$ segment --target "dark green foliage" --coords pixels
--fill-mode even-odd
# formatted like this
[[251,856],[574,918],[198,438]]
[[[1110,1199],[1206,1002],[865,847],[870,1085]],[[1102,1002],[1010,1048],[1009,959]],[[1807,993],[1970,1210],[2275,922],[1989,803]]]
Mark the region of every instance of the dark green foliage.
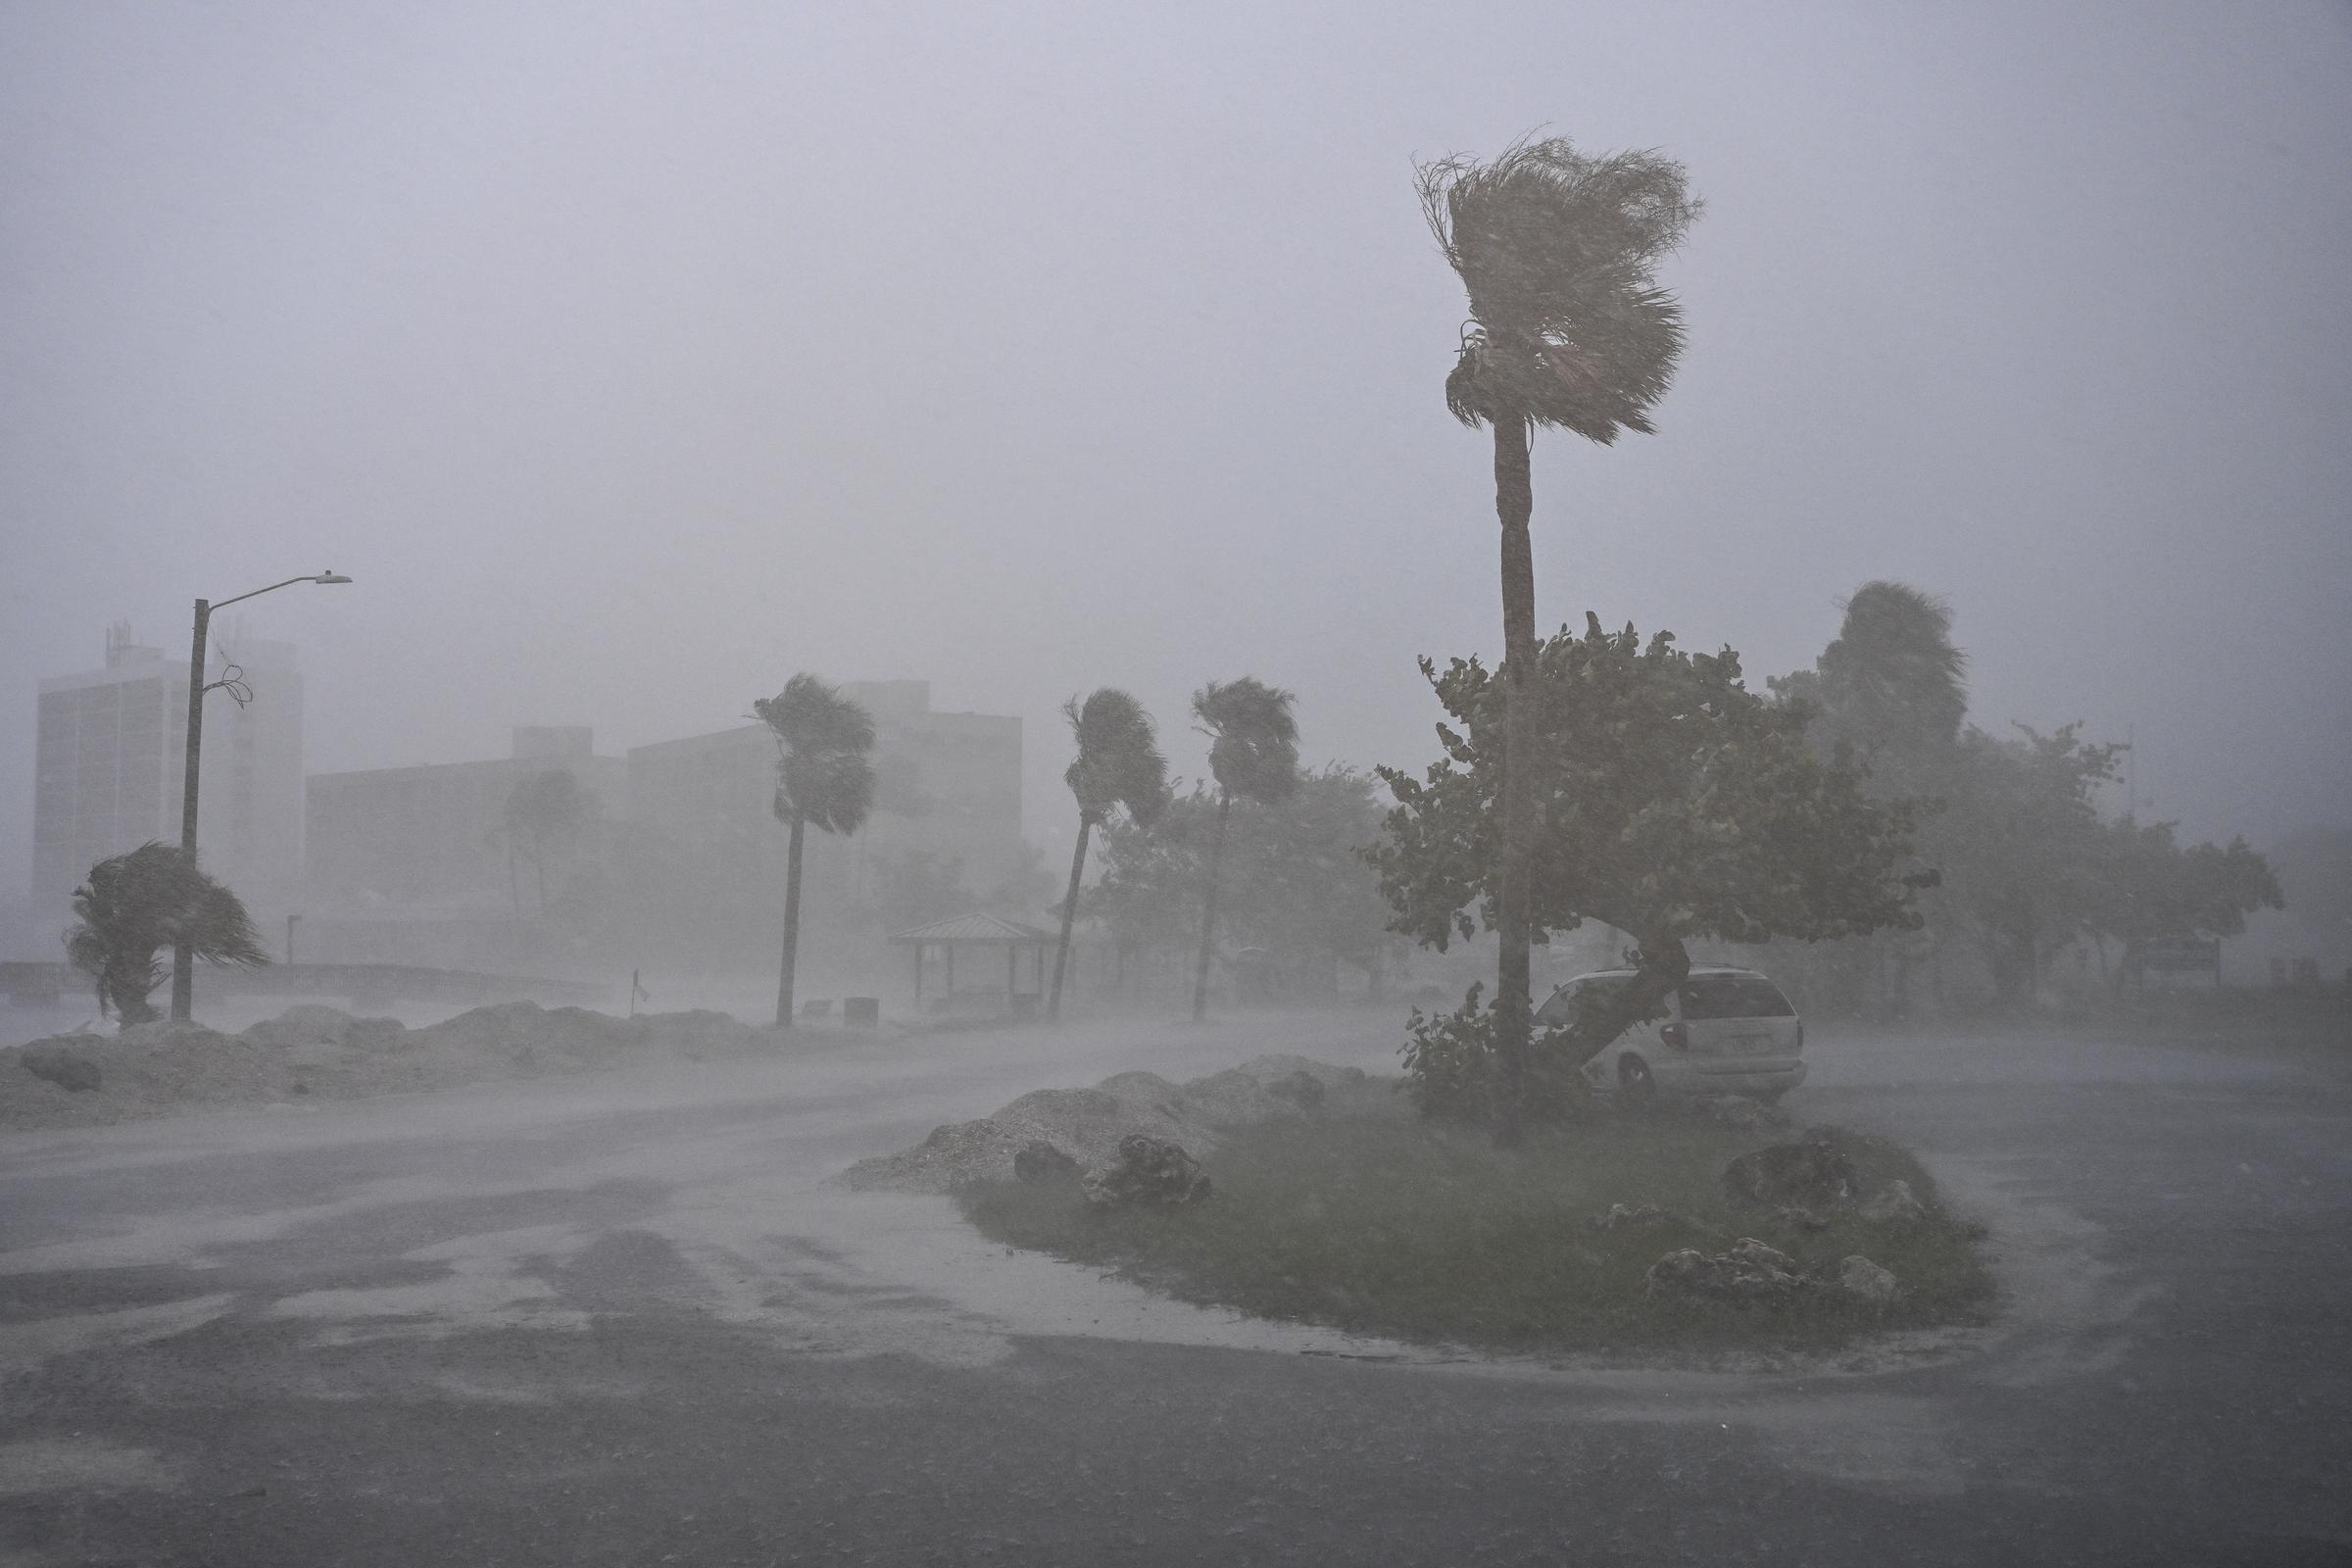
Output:
[[260,966],[270,962],[244,906],[231,891],[210,878],[178,848],[151,841],[132,851],[98,862],[72,897],[76,922],[65,939],[70,962],[93,978],[102,1015],[111,1008],[125,1026],[158,1017],[146,999],[167,972],[157,955],[185,939],[196,957],[218,964]]
[[1254,677],[1245,676],[1230,682],[1212,682],[1194,695],[1193,710],[1202,731],[1211,737],[1210,769],[1220,789],[1235,798],[1268,806],[1287,799],[1297,788],[1298,774],[1298,732],[1292,710],[1296,699],[1289,691],[1264,685]]
[[[1482,984],[1472,984],[1462,1006],[1451,1012],[1426,1015],[1413,1008],[1407,1023],[1407,1042],[1401,1053],[1407,1092],[1422,1116],[1447,1122],[1491,1124],[1496,1119],[1503,1087],[1494,1009],[1481,1006]],[[1522,1084],[1525,1119],[1534,1123],[1555,1122],[1592,1110],[1592,1097],[1580,1069],[1592,1053],[1580,1050],[1577,1032],[1566,1027],[1542,1030],[1531,1037]]]
[[[1814,940],[1917,924],[1908,807],[1867,799],[1860,772],[1840,760],[1822,760],[1806,743],[1804,710],[1764,700],[1744,689],[1737,653],[1686,654],[1663,632],[1643,644],[1632,627],[1608,633],[1591,615],[1583,637],[1563,631],[1542,646],[1525,696],[1538,784],[1534,843],[1526,860],[1537,931],[1566,931],[1594,918],[1636,937],[1635,982],[1610,996],[1611,1006],[1573,1027],[1581,1061],[1635,1023],[1653,1016],[1690,969],[1686,942],[1696,937],[1747,944],[1781,936]],[[1497,803],[1503,699],[1499,681],[1477,661],[1456,660],[1443,672],[1422,663],[1453,724],[1438,727],[1446,755],[1419,780],[1393,768],[1380,770],[1397,802],[1372,857],[1399,931],[1435,948],[1495,924],[1495,870],[1502,853]]]
[[[1295,1118],[1240,1130],[1203,1160],[1217,1197],[1196,1207],[1100,1212],[1067,1189],[1004,1181],[960,1194],[964,1213],[991,1239],[1103,1267],[1189,1300],[1365,1333],[1527,1352],[1687,1347],[1824,1347],[1874,1331],[1978,1320],[1993,1295],[1973,1227],[1938,1212],[1925,1225],[1882,1227],[1842,1214],[1824,1232],[1772,1238],[1812,1270],[1858,1251],[1895,1272],[1904,1292],[1886,1312],[1818,1291],[1781,1312],[1668,1306],[1643,1299],[1643,1274],[1662,1253],[1687,1245],[1718,1250],[1757,1225],[1753,1212],[1730,1209],[1717,1177],[1732,1158],[1769,1140],[1690,1117],[1599,1115],[1562,1128],[1534,1127],[1518,1149],[1498,1149],[1483,1136],[1358,1103],[1340,1114]],[[1836,1145],[1860,1167],[1867,1190],[1899,1177],[1934,1208],[1935,1183],[1900,1148],[1838,1132]],[[1590,1221],[1613,1202],[1661,1204],[1695,1223],[1655,1229],[1593,1230]]]
[[[1233,812],[1220,903],[1219,929],[1233,946],[1264,948],[1279,974],[1331,976],[1336,961],[1374,967],[1385,942],[1388,913],[1376,877],[1359,853],[1377,837],[1381,816],[1374,778],[1341,764],[1298,775],[1295,793],[1277,806]],[[1180,942],[1198,916],[1218,809],[1217,796],[1199,788],[1171,800],[1151,826],[1114,821],[1102,837],[1103,875],[1088,896],[1087,908],[1106,922],[1119,945],[1143,952]]]
[[874,803],[875,779],[870,756],[875,740],[873,721],[864,709],[813,674],[794,675],[778,696],[754,702],[754,714],[769,727],[779,746],[778,780],[773,808],[780,822],[800,819],[828,833],[850,834],[862,825]]
[[1148,826],[1164,807],[1167,795],[1167,764],[1156,745],[1155,727],[1138,701],[1123,691],[1105,687],[1091,693],[1082,704],[1074,696],[1064,707],[1077,752],[1064,776],[1086,821],[1100,826],[1114,808],[1123,808],[1130,820]]
[[1649,432],[1648,409],[1666,391],[1684,339],[1679,304],[1654,282],[1654,265],[1678,246],[1700,205],[1688,195],[1683,167],[1654,153],[1639,151],[1589,158],[1562,138],[1517,142],[1488,164],[1456,156],[1420,167],[1418,184],[1426,220],[1467,292],[1471,320],[1446,390],[1448,409],[1467,425],[1513,419],[1567,428],[1599,443],[1611,443],[1620,429]]

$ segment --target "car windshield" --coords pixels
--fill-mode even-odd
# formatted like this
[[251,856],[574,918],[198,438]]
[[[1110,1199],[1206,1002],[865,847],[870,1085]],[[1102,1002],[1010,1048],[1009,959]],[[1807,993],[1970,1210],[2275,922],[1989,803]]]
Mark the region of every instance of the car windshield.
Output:
[[1691,975],[1679,990],[1681,1016],[1687,1020],[1794,1016],[1794,1008],[1772,981],[1757,975],[1726,974]]

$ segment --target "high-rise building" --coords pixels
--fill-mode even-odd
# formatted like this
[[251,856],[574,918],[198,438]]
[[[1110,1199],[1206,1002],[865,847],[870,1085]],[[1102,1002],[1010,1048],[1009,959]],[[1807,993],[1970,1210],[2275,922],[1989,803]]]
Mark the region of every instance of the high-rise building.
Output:
[[[31,904],[37,914],[58,911],[96,861],[153,841],[180,842],[188,677],[185,663],[132,641],[127,625],[110,627],[104,668],[41,680],[37,705]],[[200,771],[199,858],[204,867],[258,911],[281,906],[298,885],[302,854],[302,679],[293,646],[215,633],[209,680],[229,683],[207,694]]]

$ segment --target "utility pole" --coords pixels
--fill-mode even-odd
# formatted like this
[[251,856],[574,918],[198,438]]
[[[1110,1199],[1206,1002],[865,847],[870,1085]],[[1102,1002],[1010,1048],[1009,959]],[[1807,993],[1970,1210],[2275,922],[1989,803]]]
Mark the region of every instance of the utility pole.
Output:
[[[210,688],[204,678],[210,615],[217,609],[296,583],[348,584],[354,579],[331,571],[295,577],[215,603],[201,598],[195,599],[185,737],[181,848],[189,865],[196,865],[198,829],[200,763],[203,697]],[[174,945],[171,1018],[174,1021],[189,1021],[192,1015],[193,955],[191,945],[184,934]]]

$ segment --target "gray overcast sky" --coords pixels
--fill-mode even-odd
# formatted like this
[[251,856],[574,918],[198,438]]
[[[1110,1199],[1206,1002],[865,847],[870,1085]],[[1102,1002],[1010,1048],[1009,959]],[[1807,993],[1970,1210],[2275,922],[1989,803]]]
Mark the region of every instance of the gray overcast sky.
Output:
[[511,722],[593,721],[605,751],[730,724],[794,671],[931,678],[937,703],[1028,719],[1030,837],[1062,838],[1060,699],[1102,682],[1131,686],[1159,715],[1187,771],[1202,766],[1182,704],[1202,680],[1250,672],[1298,690],[1309,757],[1419,762],[1437,711],[1412,661],[1499,642],[1488,446],[1442,408],[1462,300],[1413,205],[1409,161],[1548,127],[1593,149],[1652,145],[1686,161],[1709,210],[1670,270],[1692,339],[1657,434],[1603,451],[1560,434],[1538,438],[1536,534],[1541,619],[1629,619],[1741,650],[1753,679],[1812,662],[1857,583],[1890,575],[1950,597],[1974,663],[1975,720],[2137,729],[2142,792],[2199,835],[2352,822],[2352,12],[2339,5],[2097,7],[1230,6],[971,5],[15,4],[0,10],[0,896],[21,896],[28,857],[34,683],[96,662],[109,619],[184,650],[189,601],[330,566],[360,581],[259,601],[243,625],[303,646],[314,770],[502,755]]

